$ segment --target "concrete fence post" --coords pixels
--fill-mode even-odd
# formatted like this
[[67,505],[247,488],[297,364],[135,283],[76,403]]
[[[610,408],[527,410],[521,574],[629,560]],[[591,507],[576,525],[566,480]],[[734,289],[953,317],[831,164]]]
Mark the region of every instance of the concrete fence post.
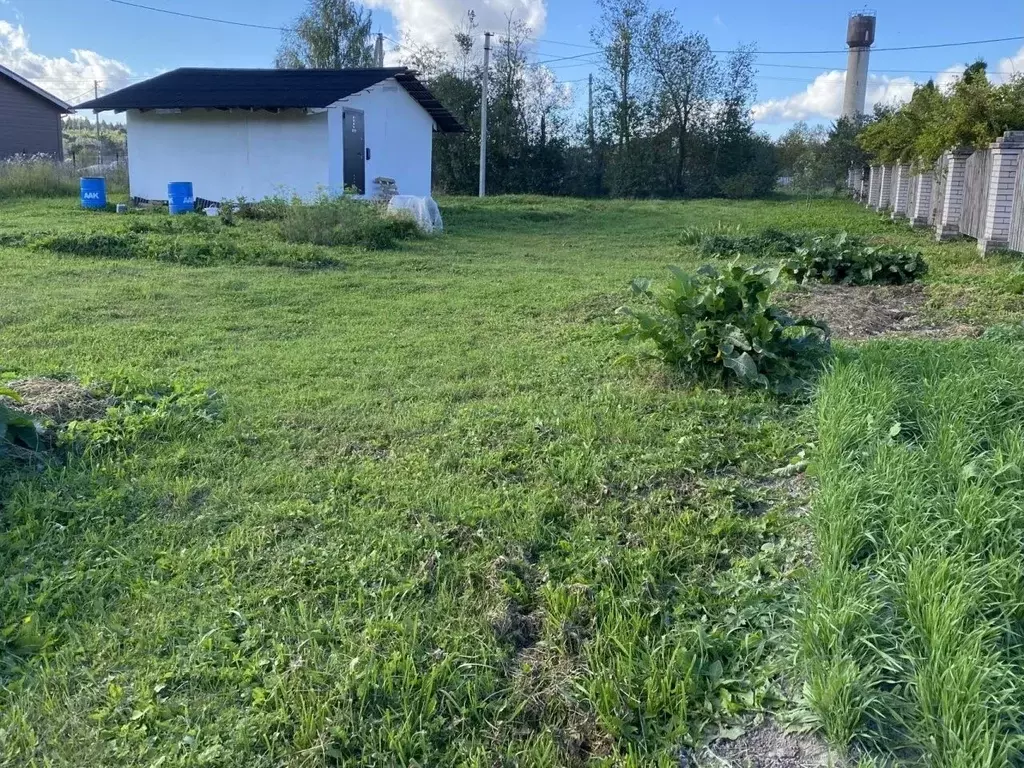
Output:
[[895,169],[892,196],[892,210],[891,217],[893,220],[902,219],[907,217],[910,176],[910,166],[906,164],[895,165]]
[[883,165],[880,169],[880,185],[879,194],[874,209],[879,212],[886,210],[890,207],[894,166],[888,165]]
[[869,173],[869,185],[866,203],[867,207],[875,208],[878,204],[881,188],[882,170],[881,166],[871,166]]
[[861,178],[859,188],[858,200],[866,203],[869,193],[869,182],[870,172],[862,168],[861,171]]
[[936,229],[936,239],[941,241],[950,239],[960,234],[959,224],[963,206],[966,183],[965,173],[967,160],[974,150],[968,148],[959,148],[950,151],[947,155],[947,168],[942,205],[935,223]]
[[861,194],[862,181],[864,173],[863,172],[863,167],[857,166],[850,170],[849,175],[850,183],[849,185],[854,199],[859,199]]
[[978,239],[978,249],[983,254],[1002,248],[1007,248],[1009,244],[1010,228],[1016,190],[1016,177],[1018,166],[1024,153],[1024,131],[1006,131],[1004,135],[990,145],[991,165],[987,202],[984,214],[982,234]]
[[915,185],[915,191],[913,207],[907,212],[911,225],[915,228],[923,228],[929,226],[931,213],[933,194],[934,174],[930,171],[922,171],[921,173],[913,177],[911,183]]

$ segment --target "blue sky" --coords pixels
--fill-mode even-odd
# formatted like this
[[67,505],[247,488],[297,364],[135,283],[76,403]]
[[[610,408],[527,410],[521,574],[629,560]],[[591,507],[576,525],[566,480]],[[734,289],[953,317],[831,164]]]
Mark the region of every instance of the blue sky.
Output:
[[[174,17],[100,0],[0,0],[0,61],[68,99],[85,98],[95,78],[104,90],[177,66],[269,67],[280,38],[279,32],[234,27]],[[418,42],[443,42],[454,23],[473,7],[483,26],[498,30],[509,12],[533,25],[542,41],[536,45],[536,60],[586,54],[586,49],[563,44],[590,45],[589,32],[598,12],[593,0],[370,0],[376,27],[395,40],[409,37]],[[765,3],[761,0],[708,0],[698,3],[669,4],[687,27],[706,33],[714,48],[729,49],[741,42],[755,42],[763,51],[844,49],[849,0]],[[1024,35],[1024,4],[1017,0],[974,0],[969,13],[951,0],[912,0],[879,6],[876,48],[930,44]],[[841,95],[845,53],[779,55],[766,53],[759,56],[757,126],[776,135],[798,119],[821,123],[833,116]],[[995,69],[1024,72],[1024,41],[914,51],[872,52],[872,81],[869,100],[904,99],[915,80],[923,80],[981,56]],[[184,3],[179,0],[136,0],[143,4],[269,26],[286,26],[302,8],[303,0],[219,0],[215,3]],[[584,59],[550,63],[560,81],[578,81],[596,68]]]

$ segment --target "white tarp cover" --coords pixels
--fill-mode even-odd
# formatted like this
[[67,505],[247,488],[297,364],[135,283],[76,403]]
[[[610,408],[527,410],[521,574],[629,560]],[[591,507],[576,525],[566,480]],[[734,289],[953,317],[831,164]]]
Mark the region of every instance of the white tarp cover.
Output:
[[443,232],[443,224],[438,206],[431,196],[424,197],[408,195],[396,195],[388,202],[388,210],[392,212],[404,211],[412,215],[420,229],[426,234]]

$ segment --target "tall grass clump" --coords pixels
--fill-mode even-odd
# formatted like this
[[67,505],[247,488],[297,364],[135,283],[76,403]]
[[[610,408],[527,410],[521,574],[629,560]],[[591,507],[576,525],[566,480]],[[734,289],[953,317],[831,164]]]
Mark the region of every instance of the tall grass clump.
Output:
[[17,155],[10,158],[0,161],[0,200],[18,197],[55,197],[75,194],[79,189],[79,176],[71,164],[57,162],[48,156],[42,155],[27,156]]
[[107,193],[126,192],[128,187],[127,168],[124,164],[94,172],[87,169],[75,168],[71,163],[57,161],[47,155],[17,155],[0,161],[0,200],[21,197],[56,197],[78,195],[80,188],[80,177],[91,175],[103,175],[107,180]]
[[1024,381],[1024,362],[999,342],[962,342],[939,345],[895,343],[870,345],[841,359],[821,384],[816,408],[820,442],[816,465],[819,489],[812,516],[818,554],[817,567],[806,586],[798,628],[798,644],[809,708],[829,740],[842,747],[855,743],[887,753],[896,751],[937,768],[973,768],[1008,765],[1020,756],[1024,689],[1019,672],[1024,661]]
[[370,250],[380,250],[394,247],[397,241],[411,238],[419,234],[416,222],[408,215],[391,213],[378,204],[347,197],[323,198],[310,205],[294,204],[289,206],[280,224],[281,237],[287,242],[331,246],[361,246]]

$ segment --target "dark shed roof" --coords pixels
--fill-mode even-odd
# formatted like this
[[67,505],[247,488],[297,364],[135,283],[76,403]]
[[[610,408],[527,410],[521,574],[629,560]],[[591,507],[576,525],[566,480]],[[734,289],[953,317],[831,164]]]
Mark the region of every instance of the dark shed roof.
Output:
[[462,132],[464,128],[415,76],[415,72],[404,67],[389,68],[332,70],[322,69],[232,69],[180,68],[79,105],[75,109],[124,111],[130,109],[241,109],[274,110],[302,108],[324,108],[340,99],[359,92],[389,78],[394,78],[428,112],[442,132]]

